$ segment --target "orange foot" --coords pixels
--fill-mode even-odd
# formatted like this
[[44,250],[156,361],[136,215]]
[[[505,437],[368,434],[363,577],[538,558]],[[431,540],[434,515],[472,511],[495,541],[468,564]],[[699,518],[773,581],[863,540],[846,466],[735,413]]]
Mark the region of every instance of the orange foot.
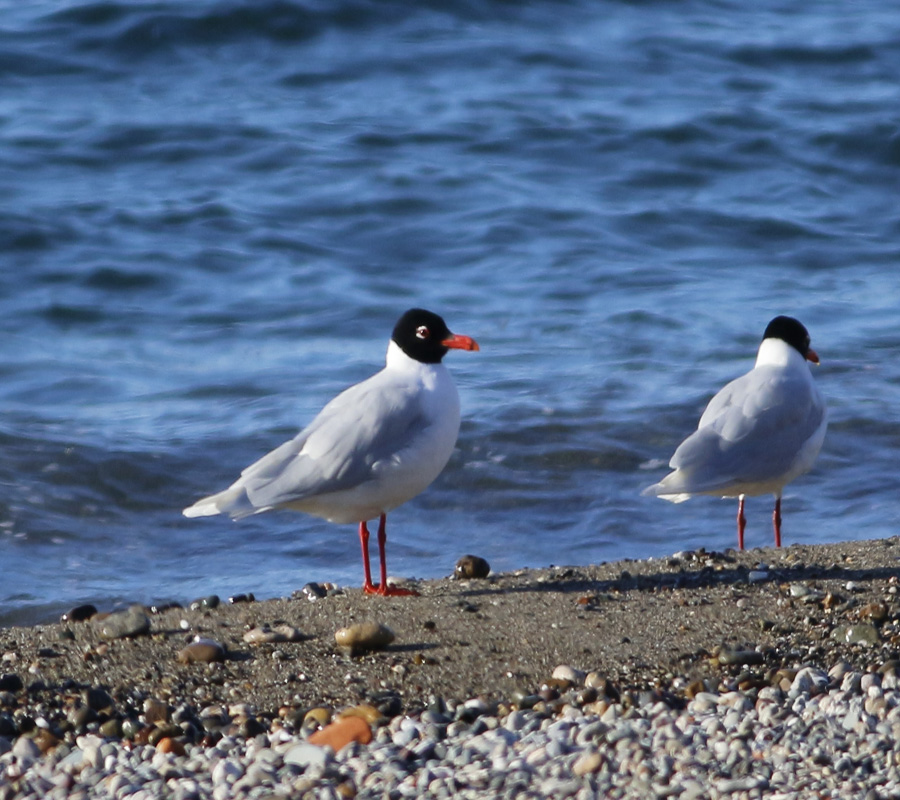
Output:
[[420,593],[414,590],[387,585],[384,589],[381,584],[370,584],[364,584],[363,589],[364,593],[369,594],[376,594],[382,596],[420,596]]

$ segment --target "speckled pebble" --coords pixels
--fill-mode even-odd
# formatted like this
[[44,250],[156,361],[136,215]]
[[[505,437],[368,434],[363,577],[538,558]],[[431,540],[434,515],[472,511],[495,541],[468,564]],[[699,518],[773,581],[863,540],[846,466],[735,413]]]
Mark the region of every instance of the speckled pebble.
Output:
[[855,625],[845,625],[836,627],[832,632],[832,638],[850,644],[859,644],[867,646],[873,646],[878,644],[881,637],[876,627],[870,624],[857,624]]
[[286,624],[278,625],[273,628],[266,626],[254,628],[244,633],[243,637],[243,641],[250,644],[258,644],[280,642],[296,642],[301,641],[304,637],[300,630],[292,626]]
[[116,639],[133,637],[148,633],[152,623],[141,605],[135,605],[124,611],[112,613],[97,621],[92,620],[91,624],[96,626],[100,636],[106,639]]

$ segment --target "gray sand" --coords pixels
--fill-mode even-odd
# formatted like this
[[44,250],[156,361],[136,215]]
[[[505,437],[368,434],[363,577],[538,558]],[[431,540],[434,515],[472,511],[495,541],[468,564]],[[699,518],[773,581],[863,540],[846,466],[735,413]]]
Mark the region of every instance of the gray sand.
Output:
[[[559,664],[597,671],[623,690],[657,688],[676,691],[701,678],[709,685],[746,671],[746,680],[769,681],[775,670],[811,663],[827,670],[842,658],[865,672],[899,656],[897,576],[900,571],[900,539],[708,554],[701,551],[664,559],[523,571],[470,581],[440,580],[417,583],[421,597],[385,598],[366,596],[354,588],[312,602],[304,598],[222,605],[211,611],[172,609],[153,616],[150,635],[104,642],[91,622],[0,630],[1,672],[18,674],[36,702],[70,683],[104,687],[121,703],[155,695],[172,703],[249,703],[262,715],[276,716],[280,707],[341,706],[393,693],[407,712],[425,708],[430,697],[501,700],[538,692]],[[397,637],[387,649],[355,658],[338,651],[333,640],[336,629],[366,619],[389,625]],[[220,664],[179,664],[175,654],[197,634],[223,643],[229,656]],[[297,627],[307,637],[302,641],[248,646],[242,639],[249,627],[284,623]],[[730,651],[759,651],[748,666],[728,664]],[[868,643],[846,643],[845,630]]]

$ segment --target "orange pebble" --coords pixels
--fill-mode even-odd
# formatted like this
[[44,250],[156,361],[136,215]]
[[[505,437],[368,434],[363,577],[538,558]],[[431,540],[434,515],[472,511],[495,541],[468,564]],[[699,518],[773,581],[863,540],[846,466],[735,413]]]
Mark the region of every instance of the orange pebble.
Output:
[[353,741],[367,744],[373,739],[370,725],[361,717],[350,716],[338,719],[310,736],[308,741],[313,744],[321,746],[330,746],[336,752]]
[[182,743],[170,737],[163,737],[157,744],[156,749],[161,752],[167,753],[171,753],[177,756],[181,756],[185,755],[185,748]]

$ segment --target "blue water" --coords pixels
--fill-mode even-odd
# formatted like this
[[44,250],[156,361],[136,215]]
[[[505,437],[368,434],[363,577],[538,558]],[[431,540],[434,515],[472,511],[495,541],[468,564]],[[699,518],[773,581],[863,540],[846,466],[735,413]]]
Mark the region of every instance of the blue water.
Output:
[[[435,485],[389,517],[389,571],[422,577],[445,576],[462,553],[481,554],[496,570],[663,555],[682,548],[734,546],[734,503],[703,497],[677,507],[643,496],[717,387],[751,367],[764,324],[781,312],[804,321],[823,362],[815,373],[832,413],[829,433],[815,470],[787,488],[784,541],[812,543],[895,535],[900,521],[900,317],[900,19],[894,2],[593,2],[368,2],[0,1],[0,623],[44,620],[79,602],[186,600],[212,592],[283,596],[309,580],[362,581],[355,529],[284,511],[242,521],[183,519],[180,508],[230,482],[243,467],[296,432],[334,393],[379,369],[395,317],[414,304],[440,312],[454,331],[476,337],[483,351],[447,356],[461,392],[464,419],[457,452]],[[770,499],[748,501],[748,545],[771,545]]]

